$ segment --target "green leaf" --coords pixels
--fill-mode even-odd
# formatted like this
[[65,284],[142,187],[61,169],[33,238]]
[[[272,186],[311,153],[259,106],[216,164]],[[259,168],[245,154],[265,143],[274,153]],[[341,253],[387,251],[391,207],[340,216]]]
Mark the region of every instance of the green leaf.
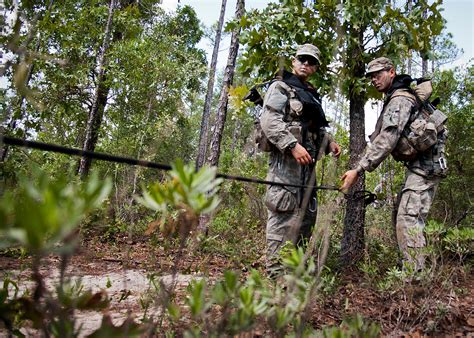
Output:
[[200,317],[207,309],[207,305],[205,302],[205,280],[204,279],[197,281],[193,280],[188,287],[189,294],[186,300],[186,302],[190,308],[192,316],[195,318]]
[[179,320],[181,316],[181,312],[178,306],[174,303],[170,302],[167,306],[167,310],[172,319],[175,321]]

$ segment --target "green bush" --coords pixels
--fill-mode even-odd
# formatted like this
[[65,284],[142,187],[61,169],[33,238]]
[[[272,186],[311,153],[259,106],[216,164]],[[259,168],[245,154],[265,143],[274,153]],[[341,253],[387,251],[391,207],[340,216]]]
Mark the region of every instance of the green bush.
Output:
[[[0,245],[4,247],[19,246],[33,255],[32,276],[35,286],[19,297],[18,286],[8,278],[4,280],[3,287],[0,291],[0,317],[11,334],[21,335],[18,330],[24,321],[31,321],[36,329],[40,330],[44,336],[70,337],[78,335],[73,314],[75,310],[101,310],[109,304],[105,292],[92,293],[88,290],[84,290],[80,284],[70,284],[64,275],[68,260],[73,253],[78,243],[77,236],[78,226],[88,212],[97,207],[108,194],[111,188],[110,180],[100,180],[93,174],[84,184],[60,175],[56,178],[52,178],[43,171],[33,170],[34,182],[22,177],[16,190],[6,192],[0,200]],[[61,260],[60,280],[53,290],[48,289],[39,271],[42,258],[52,253],[60,254]],[[8,291],[11,285],[15,290],[13,294]]]

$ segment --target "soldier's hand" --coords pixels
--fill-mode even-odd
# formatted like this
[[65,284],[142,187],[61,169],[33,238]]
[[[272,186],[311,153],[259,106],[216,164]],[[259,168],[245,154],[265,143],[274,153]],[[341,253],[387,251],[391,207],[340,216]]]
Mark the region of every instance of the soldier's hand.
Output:
[[334,157],[338,158],[341,153],[341,147],[335,142],[331,142],[329,145],[329,149],[334,156]]
[[339,190],[344,193],[347,193],[352,186],[357,180],[358,178],[358,174],[357,170],[353,169],[348,171],[344,174],[341,177],[341,181],[342,179],[343,183]]
[[291,150],[291,152],[293,156],[300,165],[307,165],[314,162],[313,158],[310,155],[304,147],[298,143],[297,143],[295,147]]

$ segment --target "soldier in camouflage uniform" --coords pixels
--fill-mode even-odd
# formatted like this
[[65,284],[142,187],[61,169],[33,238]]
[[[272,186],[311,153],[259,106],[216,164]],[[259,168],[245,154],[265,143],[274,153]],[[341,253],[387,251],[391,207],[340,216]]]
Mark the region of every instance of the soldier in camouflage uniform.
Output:
[[[271,84],[265,96],[262,115],[260,121],[263,132],[272,146],[270,154],[269,168],[267,180],[298,185],[315,185],[314,173],[315,163],[323,154],[331,152],[337,157],[340,153],[340,147],[324,129],[328,125],[321,106],[320,99],[316,91],[306,80],[315,73],[320,60],[319,50],[311,44],[306,44],[299,47],[292,61],[292,73],[284,71],[281,78]],[[308,193],[309,201],[304,205],[305,188],[283,186],[269,186],[265,198],[265,203],[268,209],[268,219],[266,231],[267,249],[267,272],[272,277],[276,277],[281,274],[282,270],[278,252],[288,240],[294,244],[300,244],[302,239],[308,239],[315,223],[317,206],[316,193],[314,189]]]
[[[384,106],[376,125],[375,131],[370,137],[371,142],[355,169],[348,171],[340,178],[344,181],[341,190],[345,193],[356,182],[359,175],[365,171],[372,172],[391,152],[395,159],[401,145],[399,140],[413,111],[417,110],[416,98],[401,94],[408,90],[404,78],[410,78],[406,75],[396,75],[393,63],[390,59],[382,57],[371,61],[368,65],[367,76],[370,76],[372,83],[377,90],[385,94]],[[398,209],[396,223],[396,234],[399,247],[402,254],[405,269],[409,266],[416,271],[424,269],[425,257],[423,250],[426,244],[423,232],[426,219],[438,185],[441,179],[440,174],[443,170],[437,160],[433,158],[431,148],[425,152],[420,154],[413,160],[404,163],[407,167],[405,182],[399,199],[400,203]]]

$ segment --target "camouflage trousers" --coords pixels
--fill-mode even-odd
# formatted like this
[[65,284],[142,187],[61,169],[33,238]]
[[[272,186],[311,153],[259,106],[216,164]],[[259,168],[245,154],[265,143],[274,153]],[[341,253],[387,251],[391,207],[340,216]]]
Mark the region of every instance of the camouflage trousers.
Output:
[[401,193],[400,202],[398,209],[396,223],[396,233],[398,245],[403,257],[404,266],[409,265],[416,271],[423,270],[425,262],[425,254],[422,249],[426,246],[426,240],[423,232],[427,216],[433,201],[440,178],[426,178],[411,171],[407,170],[405,182]]
[[[267,246],[266,253],[266,270],[269,277],[275,278],[283,273],[283,268],[280,257],[280,251],[286,242],[290,242],[297,246],[304,245],[309,239],[316,221],[317,211],[317,201],[315,191],[312,193],[307,207],[303,209],[296,203],[297,199],[297,194],[282,187],[277,187],[273,186],[267,191],[266,200],[266,204],[268,208],[268,216],[266,230],[266,242]],[[282,201],[282,203],[274,203],[277,201]],[[291,204],[294,203],[294,208]]]

